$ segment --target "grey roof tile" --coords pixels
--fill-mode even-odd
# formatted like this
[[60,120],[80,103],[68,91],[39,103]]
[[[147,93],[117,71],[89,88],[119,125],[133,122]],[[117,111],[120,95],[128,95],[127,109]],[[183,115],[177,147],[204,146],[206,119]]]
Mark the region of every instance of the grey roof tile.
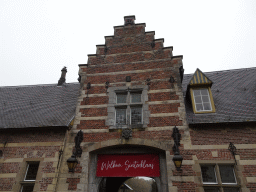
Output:
[[[216,110],[216,113],[200,114],[194,114],[190,100],[190,99],[185,97],[185,101],[187,120],[189,124],[208,123],[214,123],[237,122],[256,122],[256,68],[248,68],[244,69],[239,69],[222,71],[210,72],[203,73],[212,80],[213,84],[211,88],[214,102]],[[185,74],[183,81],[183,93],[186,97],[187,86],[193,74]]]
[[0,87],[0,129],[7,128],[16,128],[37,127],[60,126],[67,126],[75,114],[75,110],[79,93],[79,89],[80,85],[77,83],[69,83],[62,86],[57,86],[56,84],[46,85],[19,86],[15,87]]

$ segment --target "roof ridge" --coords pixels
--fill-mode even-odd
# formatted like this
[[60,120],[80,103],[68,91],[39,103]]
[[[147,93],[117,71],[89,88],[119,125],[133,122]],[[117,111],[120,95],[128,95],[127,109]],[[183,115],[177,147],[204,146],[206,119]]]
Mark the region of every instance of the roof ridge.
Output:
[[[231,71],[239,71],[251,69],[256,69],[256,67],[253,67],[249,68],[244,68],[232,69],[226,70],[216,71],[202,72],[205,74],[206,73],[210,74],[211,73],[226,72]],[[188,74],[183,74],[186,75],[192,75],[195,73],[190,73]]]
[[[54,83],[52,84],[40,84],[28,85],[24,85],[10,86],[0,86],[0,88],[18,88],[29,87],[33,87],[48,86],[56,86],[57,88],[57,84],[58,83]],[[71,83],[66,83],[62,85],[78,84],[80,83],[78,82],[69,82]],[[60,86],[58,86],[58,87],[62,87]]]

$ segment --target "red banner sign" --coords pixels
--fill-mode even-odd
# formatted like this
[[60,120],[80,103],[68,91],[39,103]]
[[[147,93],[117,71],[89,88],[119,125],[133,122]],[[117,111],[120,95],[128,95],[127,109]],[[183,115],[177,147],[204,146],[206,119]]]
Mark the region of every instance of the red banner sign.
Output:
[[111,155],[100,155],[99,153],[98,157],[97,168],[97,177],[134,177],[139,176],[158,177],[160,176],[159,161],[159,156],[156,154],[139,154]]

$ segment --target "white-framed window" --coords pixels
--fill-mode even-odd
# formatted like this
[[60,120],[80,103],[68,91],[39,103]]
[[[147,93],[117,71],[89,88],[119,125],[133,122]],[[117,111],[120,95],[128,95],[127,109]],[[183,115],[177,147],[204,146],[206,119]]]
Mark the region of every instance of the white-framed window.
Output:
[[240,191],[236,178],[235,170],[234,169],[234,165],[226,164],[213,164],[207,165],[209,164],[203,165],[201,165],[201,174],[203,183],[204,191],[207,192],[238,192]]
[[195,108],[197,112],[212,111],[211,99],[210,98],[209,92],[207,88],[202,88],[200,89],[193,89],[193,96],[194,100]]
[[23,181],[21,183],[21,188],[20,192],[33,192],[34,187],[35,183],[38,170],[39,166],[39,162],[27,162],[27,166]]
[[143,105],[142,100],[142,91],[136,90],[128,90],[124,91],[120,91],[116,92],[116,96],[115,113],[115,122],[116,126],[129,125],[134,125],[143,124],[143,120],[142,115],[143,115],[142,110]]

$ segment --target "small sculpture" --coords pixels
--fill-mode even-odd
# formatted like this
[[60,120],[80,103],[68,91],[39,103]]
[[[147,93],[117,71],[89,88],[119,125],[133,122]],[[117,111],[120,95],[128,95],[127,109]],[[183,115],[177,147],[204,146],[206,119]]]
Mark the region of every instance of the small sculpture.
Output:
[[80,130],[77,134],[75,138],[75,154],[74,152],[75,156],[80,157],[81,157],[82,151],[81,146],[80,145],[83,140],[83,132]]

